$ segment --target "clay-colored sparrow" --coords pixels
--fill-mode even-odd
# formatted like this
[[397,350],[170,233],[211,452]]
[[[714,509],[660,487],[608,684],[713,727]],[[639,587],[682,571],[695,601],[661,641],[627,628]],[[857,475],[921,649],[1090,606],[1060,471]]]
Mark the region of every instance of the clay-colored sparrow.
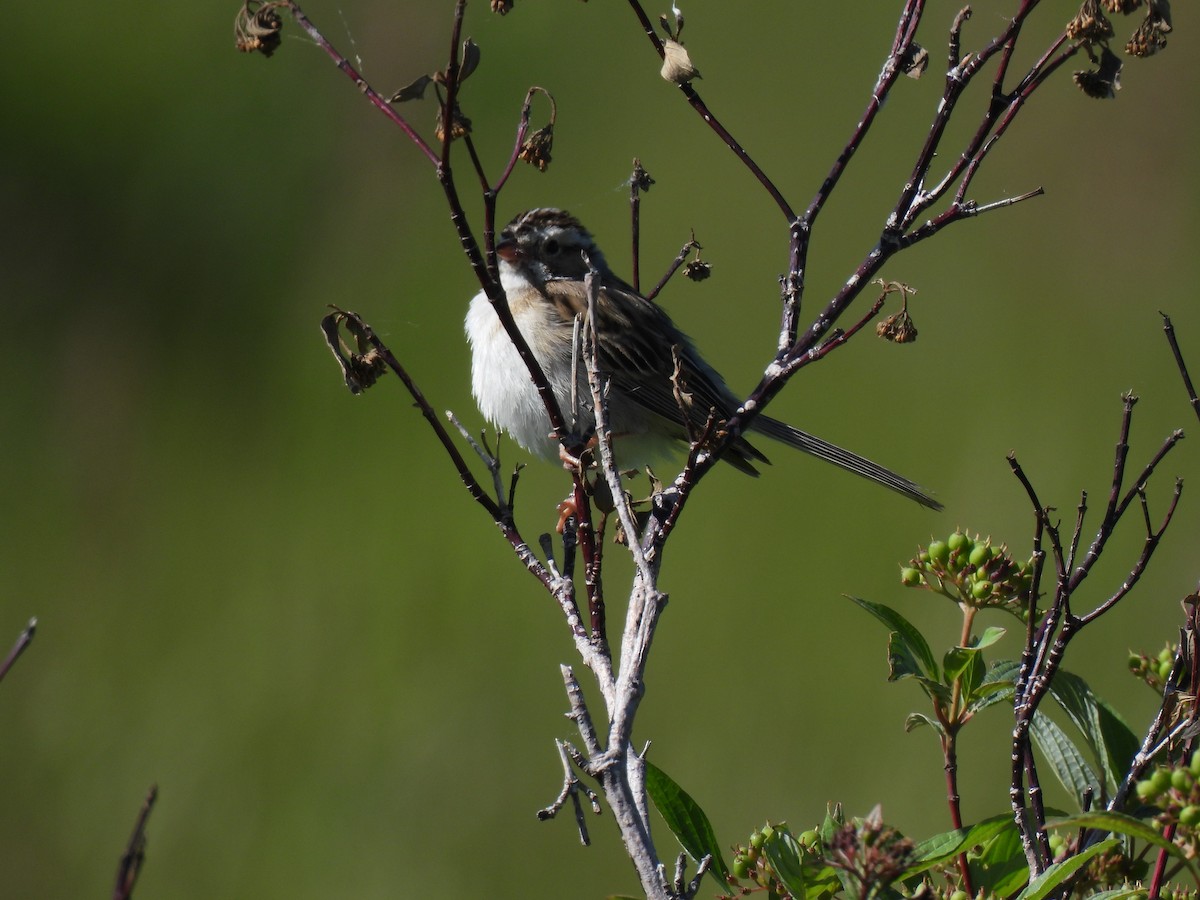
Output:
[[[563,210],[539,207],[517,216],[502,232],[496,246],[500,276],[513,317],[550,382],[564,415],[570,418],[575,316],[587,312],[585,281],[589,259],[602,278],[596,305],[599,365],[610,384],[608,405],[615,452],[622,467],[634,467],[656,460],[688,440],[688,427],[671,379],[674,372],[673,348],[677,348],[686,413],[692,431],[699,434],[713,409],[720,420],[730,417],[739,407],[738,398],[661,308],[612,273],[587,230]],[[482,414],[526,449],[542,457],[553,458],[558,452],[544,407],[527,371],[484,292],[471,300],[465,327],[472,350],[472,389]],[[758,415],[748,428],[890,488],[931,509],[941,506],[913,482],[866,459],[765,415]],[[754,464],[768,459],[741,436],[725,452],[722,458],[744,472],[757,474]],[[574,368],[580,375],[578,428],[582,433],[594,427],[585,366],[580,358]]]

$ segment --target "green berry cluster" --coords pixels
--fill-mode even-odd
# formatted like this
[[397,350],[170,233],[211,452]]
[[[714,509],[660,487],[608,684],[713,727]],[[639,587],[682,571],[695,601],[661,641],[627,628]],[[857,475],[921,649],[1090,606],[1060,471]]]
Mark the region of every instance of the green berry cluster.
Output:
[[[747,846],[735,846],[731,871],[734,881],[750,881],[781,896],[790,896],[778,881],[775,873],[763,850],[765,844],[779,836],[791,834],[786,823],[768,824],[762,829],[751,832]],[[796,838],[802,857],[809,862],[819,860],[821,853],[819,833],[815,829],[804,832]]]
[[934,540],[901,570],[901,581],[906,586],[928,588],[958,603],[975,608],[1004,608],[1023,617],[1032,579],[1031,562],[1016,562],[1005,545],[993,546],[991,538],[971,537],[961,531],[956,531],[945,540]]
[[1128,660],[1128,666],[1131,674],[1142,679],[1157,693],[1161,693],[1172,670],[1177,653],[1177,645],[1168,643],[1155,657],[1131,651]]
[[1200,823],[1200,750],[1196,750],[1186,764],[1182,763],[1175,766],[1158,766],[1145,778],[1136,783],[1135,790],[1139,800],[1160,810],[1156,820],[1164,826],[1173,823],[1181,826],[1176,837],[1176,841],[1185,842],[1194,849],[1200,848],[1200,832],[1196,831]]

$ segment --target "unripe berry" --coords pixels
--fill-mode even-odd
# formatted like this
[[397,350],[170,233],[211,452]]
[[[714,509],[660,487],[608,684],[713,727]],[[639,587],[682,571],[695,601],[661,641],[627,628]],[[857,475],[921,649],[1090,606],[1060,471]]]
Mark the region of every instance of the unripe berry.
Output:
[[1147,802],[1154,798],[1158,793],[1153,783],[1149,778],[1136,782],[1135,790],[1138,797],[1142,800]]
[[985,565],[992,557],[992,549],[986,545],[978,545],[970,552],[969,561],[972,565],[979,566]]
[[1171,774],[1171,786],[1176,790],[1182,792],[1189,792],[1194,779],[1186,769],[1176,769]]
[[915,586],[921,583],[921,574],[918,569],[911,567],[904,567],[901,572],[901,581],[906,586]]
[[928,549],[928,553],[931,561],[944,564],[948,561],[950,554],[950,549],[946,542],[939,541],[930,542]]
[[963,532],[956,532],[950,535],[946,543],[953,552],[967,548],[972,542]]
[[1200,806],[1190,805],[1183,808],[1179,814],[1179,820],[1181,824],[1189,827],[1193,827],[1200,823]]
[[973,583],[971,590],[972,595],[975,599],[980,600],[986,599],[992,593],[992,586],[990,582],[986,580],[980,580]]

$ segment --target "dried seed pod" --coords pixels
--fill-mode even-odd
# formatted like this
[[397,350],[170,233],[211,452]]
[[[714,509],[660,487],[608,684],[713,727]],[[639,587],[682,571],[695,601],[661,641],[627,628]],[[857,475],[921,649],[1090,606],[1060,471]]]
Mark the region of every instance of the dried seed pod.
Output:
[[690,59],[688,52],[682,44],[672,38],[663,41],[664,57],[660,75],[663,79],[680,85],[684,84],[696,78],[702,77]]

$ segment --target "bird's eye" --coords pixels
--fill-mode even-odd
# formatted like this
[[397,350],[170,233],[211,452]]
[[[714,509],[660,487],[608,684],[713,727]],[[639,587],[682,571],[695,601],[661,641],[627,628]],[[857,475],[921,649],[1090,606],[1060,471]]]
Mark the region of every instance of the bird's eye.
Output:
[[560,244],[555,238],[548,238],[543,245],[543,250],[546,255],[551,256],[556,256],[560,251]]

